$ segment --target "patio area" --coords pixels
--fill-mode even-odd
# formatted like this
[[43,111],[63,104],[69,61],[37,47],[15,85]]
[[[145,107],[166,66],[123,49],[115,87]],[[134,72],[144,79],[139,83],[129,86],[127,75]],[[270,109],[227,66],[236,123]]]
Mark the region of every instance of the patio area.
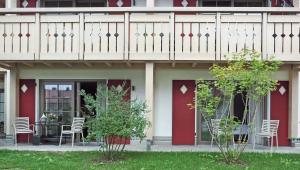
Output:
[[[30,151],[49,151],[55,152],[78,151],[95,151],[99,150],[99,147],[95,144],[97,143],[90,143],[83,146],[82,144],[75,144],[73,148],[70,143],[61,146],[53,145],[41,145],[35,146],[31,144],[18,144],[17,146],[13,145],[7,146],[0,146],[0,150],[7,150]],[[219,152],[217,146],[210,147],[212,146],[208,145],[166,145],[168,144],[162,145],[151,145],[151,151],[154,152]],[[126,146],[125,149],[127,151],[135,151],[142,152],[147,151],[147,148],[145,143],[141,143],[141,144],[136,142]],[[296,153],[300,154],[300,147],[277,147],[279,148],[273,147],[273,152],[276,153]],[[266,146],[258,145],[256,145],[256,147],[253,151],[252,146],[253,145],[249,145],[245,150],[247,152],[252,152],[263,153],[270,152],[270,147]]]

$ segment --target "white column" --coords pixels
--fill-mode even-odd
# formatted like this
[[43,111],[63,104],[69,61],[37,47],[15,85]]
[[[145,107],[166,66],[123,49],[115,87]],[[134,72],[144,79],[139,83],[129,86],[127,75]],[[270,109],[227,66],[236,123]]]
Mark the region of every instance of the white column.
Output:
[[15,0],[5,0],[5,7],[8,8],[16,8],[17,6],[17,2],[19,1]]
[[289,109],[289,137],[298,137],[299,135],[299,118],[298,114],[299,114],[298,108],[299,102],[298,104],[299,84],[299,72],[297,67],[292,67],[291,71],[290,69],[289,80]]
[[17,79],[16,75],[17,75],[15,70],[7,70],[5,77],[5,102],[6,124],[6,131],[5,129],[6,134],[11,134],[13,133],[12,124],[17,114],[17,95],[16,91],[17,85]]
[[155,0],[146,0],[147,2],[146,3],[147,7],[154,7],[155,5]]
[[299,8],[300,6],[299,0],[293,0],[293,4],[295,8]]
[[147,131],[146,135],[146,139],[152,140],[153,139],[154,131],[154,63],[150,62],[145,64],[145,97],[149,112],[147,114],[148,120],[151,122],[151,126]]

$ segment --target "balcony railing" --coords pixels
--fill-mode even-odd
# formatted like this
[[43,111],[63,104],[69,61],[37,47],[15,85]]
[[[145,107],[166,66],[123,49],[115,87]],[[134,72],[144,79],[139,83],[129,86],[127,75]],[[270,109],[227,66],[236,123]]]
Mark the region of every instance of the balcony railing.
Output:
[[207,61],[222,60],[226,54],[239,51],[244,48],[252,49],[261,52],[264,59],[273,55],[283,61],[300,61],[300,17],[298,8],[70,8],[52,9],[38,8],[36,9],[0,9],[0,26],[0,60],[143,60],[203,60]]

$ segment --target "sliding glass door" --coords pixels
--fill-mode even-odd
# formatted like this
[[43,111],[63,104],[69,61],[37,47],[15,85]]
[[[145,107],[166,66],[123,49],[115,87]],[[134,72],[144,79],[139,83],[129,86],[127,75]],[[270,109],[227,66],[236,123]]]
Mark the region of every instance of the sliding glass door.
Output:
[[44,82],[43,87],[43,101],[42,105],[43,110],[42,110],[46,115],[48,119],[48,121],[54,121],[65,124],[71,124],[73,116],[74,116],[74,83],[72,82]]

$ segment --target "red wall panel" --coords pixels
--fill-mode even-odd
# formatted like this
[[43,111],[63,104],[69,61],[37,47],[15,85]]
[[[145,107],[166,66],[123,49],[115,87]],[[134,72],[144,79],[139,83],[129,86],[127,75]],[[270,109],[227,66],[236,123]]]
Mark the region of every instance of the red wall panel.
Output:
[[[271,94],[271,120],[280,120],[279,124],[278,135],[278,140],[279,146],[287,146],[289,145],[288,134],[288,114],[289,94],[289,82],[287,81],[279,81],[277,87],[276,91],[273,91]],[[285,89],[285,91],[282,95],[280,92],[280,88],[282,88],[281,90]],[[275,139],[273,143],[275,147]]]
[[[176,7],[183,7],[182,2],[182,0],[173,0],[173,6]],[[197,0],[187,0],[188,4],[187,6],[190,7],[196,7]]]
[[[119,7],[117,5],[117,1],[119,0],[109,0],[108,2],[108,6],[111,7]],[[131,0],[123,0],[123,4],[122,7],[130,7],[131,5]]]
[[[28,4],[26,7],[27,8],[35,8],[36,6],[36,1],[38,0],[27,0]],[[20,0],[19,3],[20,1],[20,7],[23,8],[24,8],[22,4],[23,4],[24,0]]]
[[[108,80],[108,81],[107,85],[109,89],[114,86],[114,87],[118,87],[120,85],[124,85],[124,87],[127,91],[127,93],[124,99],[128,101],[129,100],[131,99],[131,81],[129,80]],[[111,140],[111,143],[117,144],[121,144],[125,143],[126,144],[130,144],[130,139],[125,139],[125,140],[122,138],[117,137],[113,137],[109,140]]]
[[172,122],[172,144],[175,145],[193,145],[195,141],[195,110],[189,108],[188,104],[192,104],[195,96],[195,81],[193,80],[173,80],[172,95],[173,93],[172,100],[172,107],[173,111]]
[[[35,85],[36,87],[35,80],[33,79],[20,79],[19,84],[20,84],[19,91],[19,117],[29,117],[30,124],[34,124],[35,120]],[[27,135],[21,134],[19,135],[18,136],[18,142],[27,142]],[[30,133],[30,140],[32,136]],[[24,86],[23,89],[22,91],[22,86]]]

